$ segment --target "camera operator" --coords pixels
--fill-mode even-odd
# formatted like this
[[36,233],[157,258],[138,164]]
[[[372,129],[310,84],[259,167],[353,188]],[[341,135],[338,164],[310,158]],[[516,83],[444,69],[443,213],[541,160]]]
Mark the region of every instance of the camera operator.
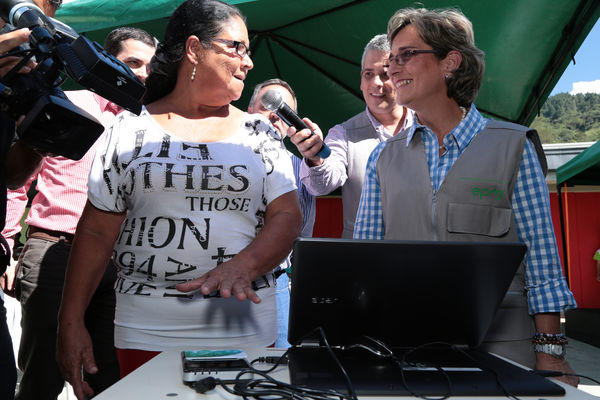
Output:
[[[29,176],[34,173],[41,163],[42,156],[33,149],[19,141],[15,141],[15,134],[16,122],[3,113],[0,113],[0,226],[4,227],[6,212],[6,187],[15,188],[23,185]],[[13,348],[6,321],[6,312],[2,298],[0,298],[0,399],[14,399],[17,376],[14,359]],[[29,40],[30,33],[29,29],[21,29],[9,32],[4,22],[0,19],[0,55],[12,50]],[[4,238],[0,237],[2,248],[0,252],[0,273],[3,273],[10,260],[10,249]],[[2,77],[20,61],[20,57],[5,57],[0,59],[0,77]],[[19,73],[29,73],[34,66],[31,61],[20,69]],[[46,0],[43,7],[47,7],[50,1]]]
[[[7,270],[4,290],[10,294],[13,289],[22,306],[22,335],[18,361],[23,374],[16,398],[20,400],[27,399],[55,399],[65,385],[55,360],[57,316],[61,298],[64,275],[76,226],[87,197],[87,178],[96,147],[92,146],[80,160],[73,160],[60,156],[45,158],[39,171],[33,178],[37,178],[38,193],[33,200],[26,222],[29,226],[27,242],[16,268],[17,272],[15,277],[14,268]],[[86,314],[86,324],[92,335],[95,356],[98,363],[98,372],[85,377],[96,395],[119,379],[119,368],[113,342],[115,293],[113,288],[116,277],[116,266],[111,262],[107,267],[101,283],[94,295]],[[155,39],[144,30],[124,26],[109,33],[104,44],[104,49],[129,67],[140,80],[145,82],[148,72],[147,68],[155,50]],[[70,101],[93,116],[108,129],[122,108],[89,90],[65,91]],[[26,187],[8,193],[7,213],[11,221],[19,221],[27,202]],[[7,237],[12,237],[21,227],[17,224],[8,223],[3,233]]]
[[[15,139],[15,121],[2,112],[1,117],[2,139],[1,137],[2,160],[1,164],[2,170],[2,183],[9,188],[14,189],[20,187],[25,184],[28,178],[36,169],[41,161],[43,155],[27,145]],[[5,31],[5,23],[0,18],[0,55],[18,47],[29,40],[30,31],[26,28],[15,30],[11,32]],[[20,61],[20,57],[5,57],[0,59],[0,76],[4,76],[8,72]],[[27,73],[31,71],[35,64],[31,61],[20,69],[19,73]],[[2,218],[2,225],[4,222],[4,218]]]

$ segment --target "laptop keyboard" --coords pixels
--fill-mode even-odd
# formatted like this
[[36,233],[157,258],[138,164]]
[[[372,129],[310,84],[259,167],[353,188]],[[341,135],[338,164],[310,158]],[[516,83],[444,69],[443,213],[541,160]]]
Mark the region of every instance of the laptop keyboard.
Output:
[[[452,395],[475,396],[504,396],[506,390],[516,395],[560,395],[565,392],[561,387],[547,380],[486,353],[473,350],[461,351],[449,348],[437,349],[420,349],[416,351],[405,349],[394,349],[395,359],[379,357],[366,350],[357,348],[349,350],[333,350],[346,371],[358,395],[420,395],[437,396]],[[289,350],[290,379],[293,384],[306,386],[316,389],[333,389],[345,394],[348,389],[346,382],[340,369],[325,348],[306,348],[296,347]],[[498,384],[498,380],[503,383],[504,388]]]

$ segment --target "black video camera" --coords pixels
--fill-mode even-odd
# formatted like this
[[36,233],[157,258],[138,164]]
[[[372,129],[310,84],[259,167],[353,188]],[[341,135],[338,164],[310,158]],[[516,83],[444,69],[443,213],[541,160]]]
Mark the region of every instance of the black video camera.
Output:
[[[24,0],[0,0],[0,17],[17,28],[29,28],[31,32],[29,43],[16,50],[0,56],[21,56],[21,62],[0,79],[0,109],[15,120],[25,114],[25,119],[16,130],[20,139],[31,146],[45,152],[64,156],[78,161],[94,143],[104,130],[103,126],[93,117],[69,101],[59,87],[66,78],[64,72],[77,83],[124,108],[137,114],[141,112],[141,99],[145,90],[144,85],[125,64],[107,53],[99,44],[79,35],[65,24],[46,16],[34,3]],[[28,74],[16,73],[34,56],[38,66]]]

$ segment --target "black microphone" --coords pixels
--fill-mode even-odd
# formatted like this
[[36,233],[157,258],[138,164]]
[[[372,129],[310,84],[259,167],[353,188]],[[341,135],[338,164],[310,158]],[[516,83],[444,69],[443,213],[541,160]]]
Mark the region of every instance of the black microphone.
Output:
[[[293,126],[298,130],[309,129],[311,132],[311,136],[316,135],[283,100],[279,92],[272,89],[270,89],[265,92],[261,98],[262,105],[268,110],[273,112],[289,126]],[[323,142],[322,146],[317,155],[322,158],[327,158],[331,153],[330,148]]]

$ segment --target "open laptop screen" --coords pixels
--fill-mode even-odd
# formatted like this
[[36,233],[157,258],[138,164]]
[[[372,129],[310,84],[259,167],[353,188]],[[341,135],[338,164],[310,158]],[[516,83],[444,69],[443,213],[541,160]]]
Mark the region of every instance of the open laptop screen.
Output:
[[[532,396],[564,396],[564,389],[550,381],[476,348],[481,343],[525,253],[526,246],[519,243],[429,242],[393,241],[364,241],[337,239],[298,239],[294,247],[288,340],[294,345],[288,353],[291,384],[320,389],[334,389],[344,393],[349,387],[341,374],[339,365],[344,367],[358,395],[483,396],[525,395]],[[356,345],[362,343],[374,349],[382,350],[365,336],[384,342],[403,363],[405,359],[411,363],[404,366]],[[317,346],[320,336],[317,332],[308,341],[302,338],[317,327],[321,327],[340,364],[334,363],[332,356],[323,346]],[[432,342],[450,343],[456,346],[419,346]]]
[[519,243],[393,241],[373,241],[342,239],[300,238],[295,242],[292,263],[292,286],[290,304],[288,340],[293,345],[299,344],[304,336],[316,327],[322,327],[330,345],[352,344],[358,336],[367,335],[379,339],[391,347],[406,347],[437,341],[474,347],[482,342],[497,309],[526,251],[526,245]]

